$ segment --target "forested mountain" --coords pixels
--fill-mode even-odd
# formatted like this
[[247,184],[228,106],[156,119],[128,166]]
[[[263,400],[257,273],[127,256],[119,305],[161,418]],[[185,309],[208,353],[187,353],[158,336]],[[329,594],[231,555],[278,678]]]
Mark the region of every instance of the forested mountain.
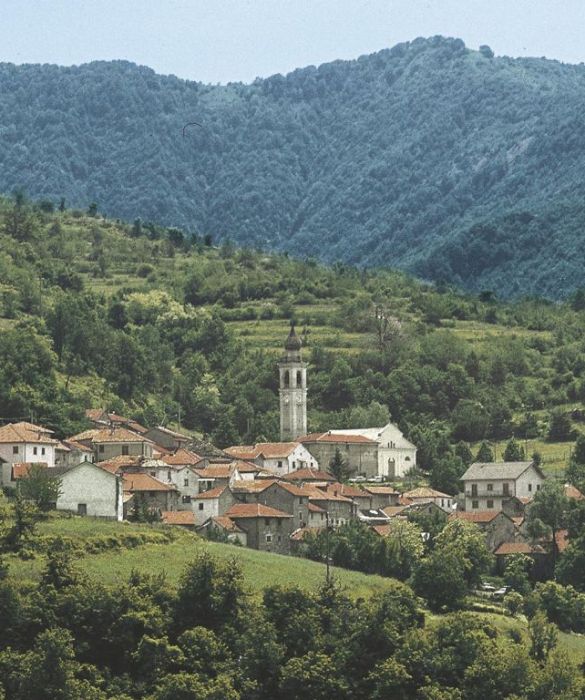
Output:
[[85,207],[94,200],[105,213],[130,220],[140,217],[243,244],[365,265],[401,267],[428,279],[447,280],[473,290],[496,289],[499,294],[563,296],[580,284],[585,241],[581,233],[585,217],[585,68],[541,59],[495,58],[487,46],[478,52],[468,50],[461,40],[438,37],[406,43],[354,61],[338,61],[256,81],[250,85],[211,86],[155,74],[152,70],[125,62],[98,62],[78,67],[0,64],[0,191],[21,188],[36,198],[66,198],[69,205]]

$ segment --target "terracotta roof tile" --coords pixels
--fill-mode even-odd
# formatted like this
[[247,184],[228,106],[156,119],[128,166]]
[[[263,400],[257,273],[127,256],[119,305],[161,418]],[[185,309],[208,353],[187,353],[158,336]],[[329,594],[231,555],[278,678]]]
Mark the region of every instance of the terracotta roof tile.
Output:
[[195,525],[195,513],[192,511],[163,511],[161,514],[163,524],[176,525],[188,526]]
[[379,525],[375,525],[371,526],[373,531],[377,534],[383,537],[388,536],[391,532],[392,526],[389,524],[383,524]]
[[312,433],[299,438],[297,442],[304,443],[321,442],[351,444],[369,444],[374,445],[378,443],[362,435],[344,434],[326,432],[321,433]]
[[98,431],[91,438],[92,442],[97,444],[102,443],[117,443],[140,442],[144,442],[151,443],[152,441],[132,431],[125,428],[106,428]]
[[39,467],[48,468],[48,464],[45,462],[39,462],[33,463],[30,462],[26,463],[16,463],[12,464],[11,474],[12,480],[16,480],[27,477],[30,469],[34,464],[38,465]]
[[243,533],[244,531],[230,518],[226,516],[215,516],[211,518],[211,521],[219,526],[229,532]]
[[123,475],[123,490],[129,492],[134,492],[167,491],[175,491],[176,487],[171,484],[167,484],[145,473],[128,473]]
[[240,480],[232,482],[231,489],[233,493],[258,493],[264,491],[277,482],[273,479],[266,479],[264,480]]
[[219,498],[223,494],[227,487],[225,486],[220,486],[200,493],[193,497],[194,500],[211,499]]
[[399,505],[397,506],[387,506],[381,510],[385,513],[384,514],[391,518],[398,516],[408,509],[408,505]]
[[173,453],[165,456],[165,462],[172,466],[180,466],[189,465],[193,466],[202,461],[202,457],[191,451],[184,448],[180,448]]
[[97,465],[109,472],[115,473],[126,468],[139,466],[141,460],[140,456],[123,455],[119,455],[108,460],[98,462]]
[[489,523],[503,511],[487,510],[488,511],[457,511],[449,515],[449,519],[458,519],[480,524]]
[[572,484],[565,484],[564,488],[566,497],[572,499],[577,500],[581,500],[585,497],[581,491]]
[[436,490],[429,487],[420,487],[412,490],[408,492],[403,493],[403,497],[407,498],[412,500],[422,498],[445,498],[452,499],[453,497],[445,493]]
[[563,552],[567,547],[569,543],[568,534],[568,530],[560,530],[555,533],[555,539],[558,551]]
[[26,422],[19,422],[5,425],[0,428],[0,444],[6,444],[29,443],[57,445],[58,441],[50,437],[53,432],[41,426]]
[[494,552],[495,555],[525,554],[544,553],[543,548],[537,545],[532,545],[526,542],[504,542]]
[[285,519],[292,518],[292,515],[262,504],[255,503],[253,504],[235,504],[231,506],[225,514],[227,517],[235,519],[246,518],[257,518],[261,517],[268,518],[278,518]]
[[290,539],[293,541],[302,541],[308,533],[317,533],[325,530],[325,528],[319,527],[304,527],[296,530],[291,534]]
[[373,495],[397,495],[398,493],[393,487],[389,486],[365,486],[364,490]]

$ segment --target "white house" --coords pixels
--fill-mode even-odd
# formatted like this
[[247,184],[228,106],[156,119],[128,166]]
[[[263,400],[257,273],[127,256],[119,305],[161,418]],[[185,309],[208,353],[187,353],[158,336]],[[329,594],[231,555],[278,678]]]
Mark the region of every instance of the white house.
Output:
[[164,460],[152,460],[144,460],[141,465],[150,475],[164,482],[172,484],[177,488],[180,496],[178,506],[179,510],[191,510],[191,501],[199,492],[199,477],[192,466],[176,466],[170,465]]
[[546,478],[541,469],[532,462],[517,462],[473,463],[461,478],[464,485],[465,511],[502,510],[502,503],[513,496],[524,501],[531,499],[540,488]]
[[436,490],[429,487],[419,487],[402,494],[401,501],[403,505],[433,503],[447,513],[451,513],[453,509],[453,505],[455,500],[453,496]]
[[52,438],[53,431],[38,425],[26,422],[19,422],[5,425],[0,428],[0,464],[29,463],[41,462],[50,467],[55,466],[55,450],[59,443],[56,439]]
[[331,430],[330,434],[359,435],[365,437],[378,443],[378,474],[391,479],[403,477],[407,471],[416,466],[416,456],[417,450],[416,446],[406,439],[403,434],[396,425],[389,423],[385,426],[377,428],[366,428],[335,430]]
[[260,467],[277,475],[284,475],[299,469],[311,468],[315,470],[319,468],[318,462],[304,445],[298,442],[282,442],[278,443],[259,443],[253,446],[235,446],[227,448],[223,451],[237,459],[252,461]]
[[114,519],[119,521],[123,520],[123,493],[122,478],[88,461],[84,461],[75,466],[54,468],[50,471],[61,480],[60,493],[56,505],[58,510],[70,511],[82,515]]

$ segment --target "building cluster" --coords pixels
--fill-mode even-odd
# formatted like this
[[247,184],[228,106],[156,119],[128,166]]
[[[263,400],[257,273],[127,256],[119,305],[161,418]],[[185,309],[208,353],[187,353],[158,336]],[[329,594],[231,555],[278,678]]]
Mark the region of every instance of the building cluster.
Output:
[[[545,474],[532,462],[472,464],[462,477],[463,493],[455,497],[424,486],[402,493],[386,482],[402,478],[416,463],[416,449],[392,423],[379,428],[336,430],[307,434],[307,368],[301,357],[301,342],[292,328],[285,345],[286,354],[280,363],[281,442],[233,446],[223,450],[166,427],[145,427],[136,421],[104,410],[87,410],[87,429],[62,441],[50,430],[26,421],[0,426],[0,486],[14,490],[34,465],[40,465],[61,484],[55,508],[83,515],[120,520],[147,515],[162,519],[166,524],[187,527],[261,550],[288,554],[312,530],[336,527],[357,519],[384,537],[396,521],[416,514],[468,520],[480,526],[490,550],[501,560],[512,553],[541,554],[526,534],[525,509],[544,482]],[[328,470],[339,459],[351,481],[341,484]],[[565,546],[567,540],[561,532],[559,547]]]

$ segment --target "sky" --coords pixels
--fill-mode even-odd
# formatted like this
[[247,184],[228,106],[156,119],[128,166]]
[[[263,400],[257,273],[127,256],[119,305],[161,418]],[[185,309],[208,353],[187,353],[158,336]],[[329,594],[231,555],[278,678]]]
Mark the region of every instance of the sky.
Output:
[[54,63],[71,66],[95,60],[125,59],[153,68],[156,72],[209,83],[252,80],[338,59],[351,59],[421,36],[441,35],[462,38],[470,49],[487,43],[497,55],[522,56],[544,56],[572,63],[585,62],[585,0],[0,0],[0,61],[15,63]]

